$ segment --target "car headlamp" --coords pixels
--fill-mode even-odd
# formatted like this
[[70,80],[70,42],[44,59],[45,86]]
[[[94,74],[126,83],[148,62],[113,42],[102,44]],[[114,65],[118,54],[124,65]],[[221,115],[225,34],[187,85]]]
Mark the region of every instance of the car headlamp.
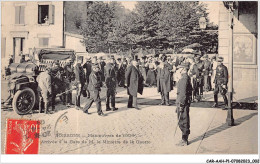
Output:
[[29,82],[35,82],[35,79],[31,77],[30,79],[29,77]]

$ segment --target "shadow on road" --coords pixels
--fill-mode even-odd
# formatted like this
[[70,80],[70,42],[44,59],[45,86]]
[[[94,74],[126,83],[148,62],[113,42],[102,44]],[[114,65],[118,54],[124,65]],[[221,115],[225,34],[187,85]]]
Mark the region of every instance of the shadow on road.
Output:
[[[221,132],[227,129],[232,128],[232,126],[228,126],[228,124],[226,123],[220,126],[208,131],[205,133],[189,141],[190,144],[204,139],[216,134],[217,133]],[[251,113],[251,114],[244,116],[235,120],[234,119],[235,126],[239,125],[244,122],[252,118],[254,116],[259,114],[257,113]]]
[[[152,106],[159,105],[161,102],[161,100],[159,99],[139,98],[138,99],[138,105],[143,105]],[[234,102],[233,104],[233,108],[236,109],[242,109],[253,110],[257,110],[257,108],[256,104],[252,103],[239,103]],[[212,108],[214,101],[205,101],[203,100],[199,102],[195,102],[191,103],[191,107],[208,108]],[[116,103],[120,103],[127,104],[128,100],[128,98],[124,97],[116,97]],[[174,106],[175,104],[175,100],[170,100],[170,104]],[[223,103],[219,103],[219,108],[223,108],[224,107],[224,103],[222,102]]]

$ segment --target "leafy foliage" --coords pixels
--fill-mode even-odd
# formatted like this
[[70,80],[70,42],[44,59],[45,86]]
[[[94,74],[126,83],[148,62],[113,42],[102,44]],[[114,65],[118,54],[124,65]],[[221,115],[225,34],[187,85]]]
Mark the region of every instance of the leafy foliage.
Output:
[[[194,1],[187,2],[177,1],[141,1],[137,2],[135,9],[132,11],[125,9],[120,2],[113,1],[108,3],[97,1],[95,2],[85,2],[87,7],[82,15],[78,11],[74,13],[75,26],[79,28],[81,33],[84,37],[84,43],[89,52],[115,52],[119,53],[136,49],[142,51],[146,49],[153,49],[162,51],[167,49],[171,49],[176,52],[181,51],[182,48],[193,43],[197,43],[201,44],[205,51],[217,43],[217,32],[209,32],[200,30],[199,25],[199,19],[201,16],[205,16],[208,23],[206,8],[205,4]],[[207,29],[217,29],[217,27],[211,24],[211,26]]]

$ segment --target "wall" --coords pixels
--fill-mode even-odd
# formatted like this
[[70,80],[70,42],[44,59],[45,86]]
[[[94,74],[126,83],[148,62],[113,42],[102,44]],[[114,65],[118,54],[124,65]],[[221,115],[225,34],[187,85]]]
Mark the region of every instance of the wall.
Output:
[[[33,1],[26,1],[24,2],[1,2],[2,11],[1,9],[2,19],[2,38],[6,38],[6,50],[5,52],[6,56],[13,54],[13,37],[24,37],[25,39],[24,51],[23,54],[28,54],[30,48],[39,48],[39,37],[49,37],[49,47],[56,46],[63,46],[63,2],[54,1],[50,2],[45,2],[41,1],[37,2]],[[55,5],[54,14],[54,24],[44,25],[38,24],[38,5],[41,4],[41,5],[46,4]],[[15,25],[15,5],[21,5],[25,6],[25,14],[24,18],[25,23],[22,25]],[[15,62],[19,62],[21,56],[15,56]]]
[[81,35],[73,34],[65,32],[65,48],[70,49],[76,50],[74,51],[77,52],[86,52],[86,47],[81,42],[83,38]]
[[[233,58],[234,62],[233,69],[233,79],[234,97],[233,101],[246,102],[253,102],[257,100],[258,92],[258,74],[257,51],[257,33],[258,35],[257,26],[257,12],[251,12],[254,8],[253,6],[258,4],[256,1],[254,5],[252,2],[243,2],[247,7],[252,5],[252,8],[248,8],[242,7],[239,8],[234,11],[234,19],[233,42]],[[219,56],[224,57],[224,65],[228,66],[229,45],[230,37],[230,32],[229,14],[227,9],[222,2],[220,3],[219,16]],[[238,5],[241,5],[240,1]],[[241,12],[241,8],[244,10]]]

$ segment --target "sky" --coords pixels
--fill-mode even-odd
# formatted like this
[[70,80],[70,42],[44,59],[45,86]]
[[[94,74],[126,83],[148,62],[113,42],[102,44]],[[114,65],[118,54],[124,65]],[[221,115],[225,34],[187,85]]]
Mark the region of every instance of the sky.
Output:
[[[216,24],[218,24],[219,12],[219,3],[222,1],[204,1],[201,3],[205,3],[209,6],[207,8],[208,10],[210,22],[212,22]],[[125,8],[132,10],[134,9],[136,2],[137,1],[121,1],[122,5],[124,5]]]

